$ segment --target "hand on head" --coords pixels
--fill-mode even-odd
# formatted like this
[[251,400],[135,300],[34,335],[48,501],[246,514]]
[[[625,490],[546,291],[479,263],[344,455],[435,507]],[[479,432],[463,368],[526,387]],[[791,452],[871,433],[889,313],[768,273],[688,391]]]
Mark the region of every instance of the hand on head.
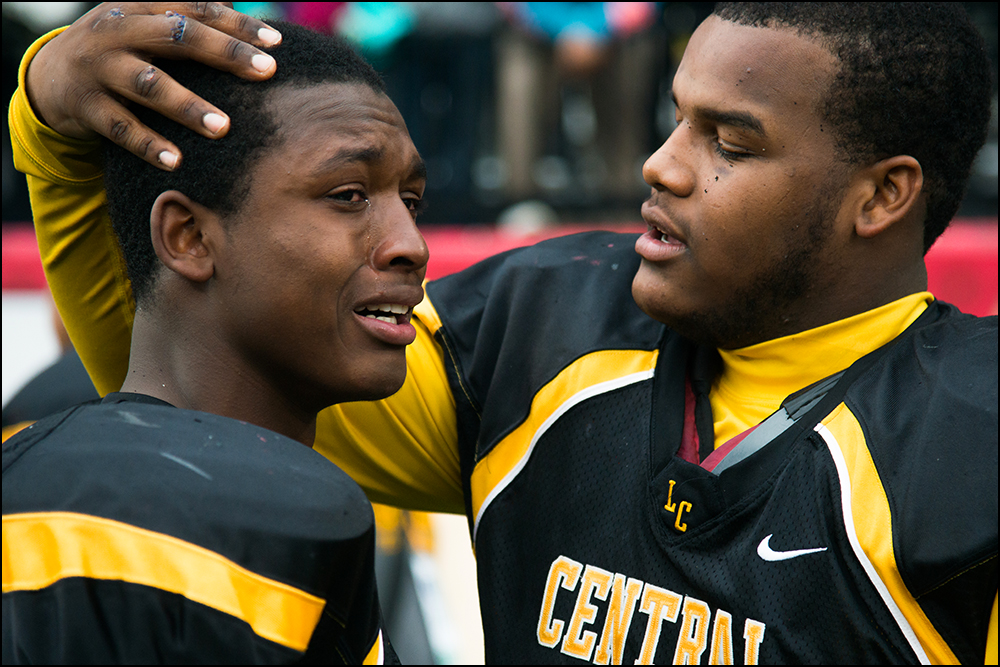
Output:
[[138,121],[128,107],[129,102],[146,106],[208,138],[222,137],[230,128],[227,114],[185,88],[152,64],[158,58],[195,60],[250,80],[265,80],[275,73],[275,60],[260,49],[280,44],[281,35],[263,22],[240,13],[221,3],[103,3],[88,12],[40,50],[27,71],[26,87],[33,109],[46,124],[64,136],[86,139],[101,135],[161,169],[175,169],[182,155],[176,145]]

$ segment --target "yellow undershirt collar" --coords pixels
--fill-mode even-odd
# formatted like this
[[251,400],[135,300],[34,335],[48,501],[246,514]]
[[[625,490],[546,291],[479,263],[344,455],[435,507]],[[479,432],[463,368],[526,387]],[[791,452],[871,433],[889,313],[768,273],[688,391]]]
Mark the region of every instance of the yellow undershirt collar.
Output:
[[787,396],[821,379],[846,368],[865,355],[889,342],[911,325],[935,298],[930,292],[922,292],[907,296],[872,310],[806,331],[739,349],[719,351],[723,362],[723,370],[713,384],[710,399],[713,413],[716,447],[761,421],[777,409]]

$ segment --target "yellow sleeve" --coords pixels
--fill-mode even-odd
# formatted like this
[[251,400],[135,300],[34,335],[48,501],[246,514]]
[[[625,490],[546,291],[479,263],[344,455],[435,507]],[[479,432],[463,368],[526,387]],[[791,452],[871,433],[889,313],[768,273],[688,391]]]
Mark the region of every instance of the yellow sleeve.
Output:
[[984,664],[989,665],[998,665],[998,601],[1000,597],[995,597],[995,601],[992,610],[990,622],[988,630],[988,636]]
[[433,308],[426,299],[415,310],[416,341],[407,348],[407,376],[403,387],[394,395],[381,401],[344,403],[324,410],[318,417],[315,449],[344,469],[364,490],[373,502],[419,510],[454,513],[465,513],[458,454],[455,403],[448,384],[442,350],[433,339],[432,333],[437,327]]
[[[27,176],[40,253],[53,298],[80,357],[102,395],[120,388],[127,372],[134,304],[123,258],[110,223],[103,184],[99,143],[65,138],[41,123],[31,108],[24,90],[25,73],[32,57],[59,29],[39,39],[25,54],[19,72],[19,87],[10,105],[10,122],[15,166]],[[417,308],[432,329],[414,318],[418,339],[407,351],[408,374],[404,387],[388,400],[372,403],[352,403],[328,408],[319,415],[315,448],[351,475],[375,502],[422,510],[464,513],[458,456],[455,408],[446,378],[442,353],[431,335],[440,324],[432,307],[426,303]]]
[[49,286],[70,338],[101,395],[117,390],[124,380],[128,365],[134,306],[126,270],[108,215],[102,177],[100,142],[69,139],[47,127],[36,117],[25,92],[25,75],[30,61],[42,46],[64,29],[59,29],[40,38],[26,52],[19,69],[19,86],[9,105],[9,122],[15,168],[26,174],[41,258]]

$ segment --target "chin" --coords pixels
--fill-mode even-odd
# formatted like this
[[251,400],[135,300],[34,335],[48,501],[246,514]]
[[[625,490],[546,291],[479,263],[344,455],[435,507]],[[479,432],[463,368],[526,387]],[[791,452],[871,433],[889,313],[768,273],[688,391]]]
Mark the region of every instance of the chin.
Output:
[[405,373],[398,379],[387,380],[370,387],[366,388],[365,396],[353,400],[366,400],[371,401],[384,399],[396,393],[402,388],[405,378]]
[[319,411],[329,406],[347,402],[370,401],[383,399],[399,391],[405,380],[407,371],[404,356],[400,356],[387,359],[374,360],[370,363],[341,365],[337,368],[333,368],[324,376],[314,376],[307,382],[308,390],[301,387],[295,392],[299,397],[304,399]]
[[724,324],[707,308],[699,308],[694,304],[685,304],[683,299],[670,295],[676,288],[666,284],[662,279],[641,267],[633,282],[632,295],[637,305],[651,318],[669,327],[682,336],[697,343],[718,347],[724,344],[719,329]]
[[404,383],[406,376],[406,370],[405,361],[397,364],[393,364],[391,368],[381,367],[375,372],[366,374],[357,381],[351,389],[352,397],[343,400],[352,401],[368,401],[384,399],[400,390]]
[[670,297],[672,290],[670,286],[643,262],[640,267],[633,281],[632,288],[632,296],[637,305],[651,318],[674,328],[678,317],[676,310],[678,300]]

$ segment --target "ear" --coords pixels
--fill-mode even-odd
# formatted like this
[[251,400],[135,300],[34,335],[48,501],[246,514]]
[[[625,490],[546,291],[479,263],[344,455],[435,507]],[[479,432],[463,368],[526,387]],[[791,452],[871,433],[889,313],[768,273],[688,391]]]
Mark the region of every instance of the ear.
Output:
[[880,161],[865,170],[863,176],[863,184],[866,192],[870,194],[863,203],[861,214],[856,220],[855,231],[862,238],[873,238],[920,209],[920,198],[923,183],[922,168],[915,158],[905,155],[898,155]]
[[205,282],[214,275],[214,264],[215,240],[222,230],[217,216],[210,210],[198,204],[179,191],[171,190],[160,194],[154,202],[150,217],[150,224],[153,247],[161,262],[170,270],[192,281],[201,283]]

